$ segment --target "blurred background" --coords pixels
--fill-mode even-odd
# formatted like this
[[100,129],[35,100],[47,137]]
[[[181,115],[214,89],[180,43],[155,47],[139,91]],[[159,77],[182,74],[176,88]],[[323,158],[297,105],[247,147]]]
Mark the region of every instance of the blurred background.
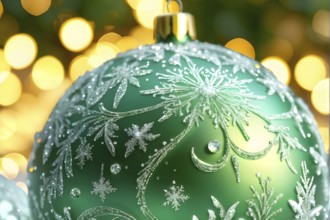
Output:
[[[32,146],[34,134],[42,129],[52,109],[67,88],[81,75],[120,53],[140,45],[153,43],[153,17],[167,11],[165,0],[0,0],[0,174],[17,182],[17,185],[26,190],[25,180],[27,163]],[[315,115],[328,154],[329,152],[329,68],[328,64],[329,52],[329,1],[317,0],[183,0],[183,11],[191,13],[195,16],[199,40],[228,47],[259,61],[276,75],[280,81],[290,86],[298,96],[303,97]],[[169,11],[177,11],[179,7],[176,1],[171,1]]]

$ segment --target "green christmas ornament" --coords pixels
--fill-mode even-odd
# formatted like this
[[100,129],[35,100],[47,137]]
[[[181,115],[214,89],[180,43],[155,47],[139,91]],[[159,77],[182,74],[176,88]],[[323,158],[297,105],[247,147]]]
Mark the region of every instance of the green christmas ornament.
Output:
[[180,13],[161,16],[157,19],[156,32],[157,43],[123,53],[80,78],[63,96],[53,111],[42,132],[37,133],[29,166],[29,198],[33,219],[79,220],[112,219],[140,220],[145,219],[159,220],[176,219],[223,220],[310,219],[325,220],[329,218],[330,194],[327,160],[323,145],[312,115],[302,100],[296,97],[288,87],[277,81],[274,75],[257,62],[228,49],[194,40],[193,20],[189,14]]

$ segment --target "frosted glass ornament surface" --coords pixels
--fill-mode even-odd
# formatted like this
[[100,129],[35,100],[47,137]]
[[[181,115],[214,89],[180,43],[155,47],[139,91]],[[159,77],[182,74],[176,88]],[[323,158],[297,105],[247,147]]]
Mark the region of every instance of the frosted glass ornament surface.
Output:
[[288,87],[278,82],[274,76],[257,62],[232,51],[219,46],[194,41],[183,44],[158,44],[141,47],[122,54],[81,77],[63,96],[53,111],[43,130],[35,136],[35,142],[29,166],[29,196],[32,213],[35,219],[153,219],[228,219],[296,219],[306,215],[310,219],[327,220],[330,203],[328,165],[323,145],[312,115],[303,101],[295,96]]

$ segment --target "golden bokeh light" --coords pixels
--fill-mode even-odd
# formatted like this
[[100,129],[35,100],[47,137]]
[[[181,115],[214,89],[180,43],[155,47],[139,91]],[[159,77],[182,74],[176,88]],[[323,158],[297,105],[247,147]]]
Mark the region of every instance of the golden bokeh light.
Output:
[[4,11],[2,1],[0,0],[0,19]]
[[88,57],[84,55],[80,55],[76,57],[71,61],[69,68],[69,72],[71,80],[74,81],[80,76],[82,75],[93,68],[93,66],[89,64],[88,59]]
[[272,57],[268,57],[262,60],[261,63],[264,66],[268,69],[271,70],[278,80],[282,83],[288,85],[290,81],[291,77],[291,74],[290,69],[286,61],[279,57],[273,56]]
[[314,31],[322,35],[322,36],[329,37],[329,32],[330,26],[329,28],[330,23],[329,18],[330,20],[329,11],[325,10],[320,10],[316,12],[313,18],[312,25]]
[[149,29],[153,29],[154,19],[157,16],[161,14],[165,11],[165,1],[161,0],[140,0],[139,2],[135,1],[136,6],[133,14],[137,22],[142,26]]
[[129,35],[136,39],[141,44],[151,44],[155,43],[155,40],[153,38],[153,31],[149,29],[144,28],[140,26],[136,26],[130,31]]
[[19,172],[19,167],[15,160],[14,160],[10,158],[2,158],[1,161],[2,169],[6,175],[7,178],[10,179],[15,179],[17,176]]
[[329,115],[329,91],[329,78],[326,78],[317,83],[315,87],[313,89],[311,95],[311,99],[313,106],[316,110],[322,114],[327,115]]
[[51,90],[57,88],[62,82],[64,78],[64,74],[65,74],[63,65],[56,57],[52,56],[46,56],[39,58],[34,65],[32,71],[32,78],[37,87],[43,90]]
[[[16,102],[19,98],[21,94],[22,90],[22,85],[20,79],[14,74],[10,72],[0,72],[0,105],[7,106],[11,105]],[[6,77],[1,77],[4,76]]]
[[126,0],[126,1],[132,9],[136,10],[142,0]]
[[319,127],[319,131],[324,144],[324,147],[327,154],[329,154],[330,149],[329,148],[329,128],[327,127]]
[[15,114],[14,112],[8,109],[1,109],[0,112],[0,140],[4,140],[9,138],[13,136],[17,129],[17,123],[16,119]]
[[139,45],[138,41],[134,38],[129,36],[125,36],[127,37],[124,37],[117,41],[115,45],[121,52],[124,52],[128,50],[137,48]]
[[21,154],[17,153],[10,153],[6,155],[2,158],[8,158],[14,160],[18,166],[19,170],[19,171],[24,172],[26,171],[28,162],[26,157]]
[[103,43],[103,42],[106,43],[111,43],[113,44],[117,42],[121,37],[119,34],[112,32],[108,33],[107,33],[100,37],[98,41],[98,42]]
[[[4,54],[4,52],[1,48],[0,51],[0,72],[5,71],[10,71],[10,67],[6,60]],[[0,81],[1,83],[1,78]]]
[[44,13],[50,8],[51,4],[51,0],[21,0],[22,7],[30,14],[36,16],[38,16]]
[[231,40],[224,46],[226,47],[240,53],[253,59],[255,59],[255,52],[254,48],[251,43],[244,39],[240,38],[236,38]]
[[33,37],[27,34],[21,33],[17,34],[10,37],[5,44],[4,48],[4,52],[5,58],[9,65],[14,68],[17,69],[21,69],[25,68],[31,64],[33,62],[37,55],[37,44]]
[[92,68],[96,68],[97,67],[106,61],[115,57],[119,53],[119,49],[114,45],[110,43],[101,42],[103,43],[98,42],[94,47],[89,50],[86,54],[88,57],[88,63]]
[[66,20],[62,25],[61,25],[59,33],[60,40],[64,47],[69,50],[74,52],[78,52],[83,50],[88,47],[91,43],[94,37],[93,27],[92,26],[88,21],[83,18],[77,17]]
[[311,91],[318,82],[326,77],[327,73],[327,68],[324,59],[316,55],[308,55],[299,60],[295,67],[294,74],[295,79],[298,84],[304,89],[308,91]]

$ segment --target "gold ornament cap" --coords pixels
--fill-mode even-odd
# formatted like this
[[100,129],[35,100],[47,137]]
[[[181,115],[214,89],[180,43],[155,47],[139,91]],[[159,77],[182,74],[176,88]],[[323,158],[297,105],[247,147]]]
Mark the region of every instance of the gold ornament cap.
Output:
[[174,13],[164,14],[156,17],[154,21],[154,37],[157,42],[164,42],[183,43],[187,41],[194,40],[196,39],[196,33],[194,16],[188,13],[178,12],[180,13]]

